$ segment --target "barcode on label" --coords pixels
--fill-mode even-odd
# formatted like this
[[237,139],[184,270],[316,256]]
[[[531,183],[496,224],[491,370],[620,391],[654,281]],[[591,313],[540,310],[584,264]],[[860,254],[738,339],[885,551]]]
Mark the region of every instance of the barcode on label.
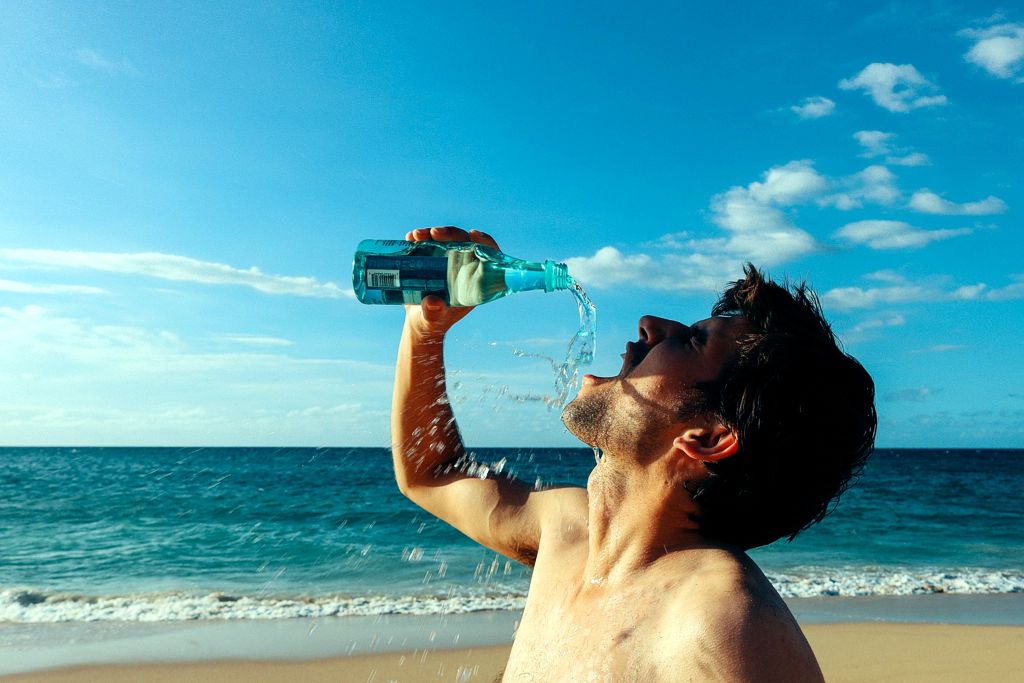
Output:
[[400,288],[400,270],[367,270],[366,275],[368,287],[381,289],[386,288]]

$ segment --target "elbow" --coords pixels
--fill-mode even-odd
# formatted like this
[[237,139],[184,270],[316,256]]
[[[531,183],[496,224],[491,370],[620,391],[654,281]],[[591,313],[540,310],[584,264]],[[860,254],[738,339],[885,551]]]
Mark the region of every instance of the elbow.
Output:
[[404,497],[409,498],[411,486],[407,477],[403,472],[396,470],[395,473],[395,482],[399,491]]
[[421,487],[409,480],[409,478],[402,476],[396,476],[396,483],[397,487],[401,495],[410,500],[416,503],[417,493],[421,488]]

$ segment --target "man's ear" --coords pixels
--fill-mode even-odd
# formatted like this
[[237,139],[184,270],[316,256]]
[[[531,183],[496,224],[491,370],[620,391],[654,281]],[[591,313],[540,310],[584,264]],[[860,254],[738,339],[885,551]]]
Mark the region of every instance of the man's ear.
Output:
[[689,457],[704,462],[712,462],[721,460],[735,454],[739,448],[739,440],[735,430],[717,422],[713,422],[705,426],[691,426],[686,428],[681,435],[675,438],[673,442],[674,447],[685,453]]

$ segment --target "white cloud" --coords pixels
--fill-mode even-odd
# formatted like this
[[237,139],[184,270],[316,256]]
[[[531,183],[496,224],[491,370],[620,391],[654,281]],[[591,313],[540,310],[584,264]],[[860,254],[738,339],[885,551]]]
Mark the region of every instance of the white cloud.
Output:
[[96,287],[80,285],[71,285],[53,284],[39,285],[3,279],[0,279],[0,291],[17,293],[36,294],[104,294],[105,290]]
[[832,205],[841,210],[849,210],[861,207],[866,202],[870,202],[885,205],[892,205],[900,198],[901,193],[896,184],[896,176],[886,167],[882,165],[872,165],[853,175],[839,180],[835,184],[843,189],[843,191],[821,197],[817,202],[822,205]]
[[600,248],[593,256],[570,257],[564,260],[573,276],[589,288],[601,288],[623,283],[639,287],[672,291],[717,291],[728,279],[735,279],[740,273],[744,261],[725,251],[726,241],[720,239],[716,245],[714,240],[693,240],[693,249],[688,249],[686,254],[665,254],[654,256],[645,254],[627,255],[615,248],[608,246]]
[[982,200],[960,204],[948,200],[926,189],[922,189],[913,194],[909,203],[910,208],[923,213],[947,215],[988,215],[1006,212],[1007,206],[1003,200],[993,196],[989,196]]
[[902,283],[906,281],[906,277],[898,272],[891,270],[881,270],[863,275],[864,279],[881,282],[896,283]]
[[127,60],[114,60],[107,58],[104,54],[97,50],[93,49],[80,49],[75,52],[75,58],[79,63],[95,70],[109,73],[134,74],[138,72],[133,65]]
[[924,92],[936,92],[938,88],[922,76],[914,66],[909,64],[897,65],[889,63],[872,63],[867,66],[853,78],[840,80],[839,87],[844,90],[863,90],[879,105],[892,112],[904,113],[917,108],[946,104],[947,98],[943,95],[925,95]]
[[923,402],[935,393],[933,390],[927,387],[921,387],[889,392],[884,395],[885,401],[900,401]]
[[649,256],[642,254],[631,256],[626,256],[613,246],[601,247],[592,257],[573,257],[565,260],[568,267],[574,278],[589,285],[600,286],[609,286],[624,282],[636,282],[641,274],[647,272],[652,260]]
[[897,249],[922,247],[929,243],[971,233],[971,229],[967,228],[936,230],[926,230],[915,227],[901,221],[885,220],[864,220],[847,224],[837,231],[836,236],[855,244],[864,244],[873,249]]
[[[977,40],[965,56],[965,60],[981,67],[994,76],[1006,79],[1015,77],[1024,65],[1024,24],[1003,24],[983,29],[967,29],[960,33]],[[1024,82],[1024,78],[1017,81]]]
[[899,198],[900,192],[895,184],[896,176],[883,165],[873,165],[866,168],[854,176],[854,180],[857,185],[855,192],[861,197],[866,200],[883,204],[892,204]]
[[860,331],[889,327],[903,326],[907,322],[903,315],[896,314],[880,318],[875,318],[863,321],[857,325],[854,329]]
[[848,343],[856,343],[877,336],[877,332],[887,328],[898,327],[905,325],[906,321],[903,315],[895,314],[891,314],[885,316],[872,318],[863,320],[857,324],[846,333],[842,335],[844,340]]
[[861,145],[865,149],[860,156],[870,158],[890,153],[891,149],[889,142],[895,137],[895,134],[876,130],[862,130],[854,133],[854,137]]
[[1012,300],[1024,298],[1024,274],[1016,274],[1011,276],[1012,283],[1001,288],[989,289],[983,293],[985,298],[993,301]]
[[964,345],[954,344],[937,344],[926,348],[916,349],[909,353],[916,355],[936,353],[943,353],[966,349],[968,347]]
[[966,285],[958,287],[950,294],[951,299],[964,300],[972,300],[982,298],[982,295],[985,294],[989,287],[984,283],[979,283],[972,285]]
[[835,102],[828,98],[821,96],[812,96],[804,99],[800,104],[792,106],[790,110],[795,113],[802,119],[816,119],[831,115],[835,109]]
[[861,156],[867,158],[873,158],[884,155],[886,164],[905,166],[919,166],[928,165],[930,161],[927,155],[919,152],[915,152],[905,147],[896,147],[891,144],[896,134],[875,130],[863,130],[854,133],[854,137],[863,148]]
[[822,302],[828,307],[842,309],[870,308],[880,304],[896,304],[928,300],[936,297],[934,292],[924,287],[912,285],[894,285],[886,287],[867,288],[855,287],[843,287],[830,290],[821,296]]
[[720,242],[713,240],[696,241],[693,246],[715,251],[719,250],[741,260],[750,260],[766,266],[785,262],[816,250],[816,242],[810,234],[794,225],[785,214],[776,208],[758,201],[747,191],[742,188],[734,188],[712,199],[713,222],[732,234]]
[[265,347],[283,347],[292,346],[293,342],[287,339],[268,336],[244,334],[222,334],[216,336],[216,340],[225,342],[250,346]]
[[782,166],[772,168],[765,172],[763,181],[751,183],[746,190],[750,196],[758,202],[785,205],[797,203],[824,191],[828,185],[827,179],[816,171],[809,159],[790,162]]
[[884,304],[888,305],[921,302],[962,301],[997,301],[1012,300],[1024,298],[1024,273],[1011,276],[1011,284],[995,289],[984,283],[951,287],[947,286],[943,278],[931,278],[915,283],[886,270],[886,286],[876,287],[844,287],[832,289],[821,296],[822,302],[828,307],[836,309],[851,309],[870,308]]
[[900,156],[890,156],[886,158],[886,163],[900,166],[913,167],[930,165],[930,159],[926,154],[919,152],[913,152]]
[[201,261],[187,257],[160,253],[121,253],[20,249],[0,249],[0,260],[48,268],[84,269],[152,277],[166,280],[192,282],[206,284],[247,286],[262,292],[271,294],[326,298],[352,297],[354,293],[331,282],[322,283],[313,278],[265,274],[255,267],[240,269],[218,263]]
[[[646,254],[626,255],[613,247],[603,247],[590,257],[576,257],[565,259],[571,273],[585,284],[597,287],[630,281],[657,289],[699,291],[715,291],[725,282],[738,276],[744,263],[750,260],[761,267],[783,263],[816,250],[818,245],[810,234],[796,226],[779,207],[808,201],[828,188],[828,180],[816,172],[810,161],[802,160],[769,169],[760,180],[745,186],[735,186],[713,197],[711,201],[712,222],[724,231],[721,236],[692,239],[688,233],[675,232],[664,236],[656,245],[674,252],[654,257]],[[642,270],[643,278],[636,276]]]

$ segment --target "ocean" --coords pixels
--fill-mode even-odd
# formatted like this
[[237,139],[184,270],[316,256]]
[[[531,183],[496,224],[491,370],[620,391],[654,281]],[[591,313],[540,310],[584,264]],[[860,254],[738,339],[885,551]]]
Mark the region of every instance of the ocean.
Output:
[[[0,623],[20,624],[64,622],[222,620],[406,614],[439,615],[522,608],[530,571],[479,546],[400,496],[392,478],[389,451],[381,448],[0,448]],[[1024,450],[882,450],[876,451],[862,477],[829,518],[791,542],[780,542],[751,553],[785,598],[922,595],[1024,593],[1024,525],[1019,493],[1024,487]],[[584,484],[594,461],[590,449],[522,449],[476,449],[475,458],[530,482]]]

